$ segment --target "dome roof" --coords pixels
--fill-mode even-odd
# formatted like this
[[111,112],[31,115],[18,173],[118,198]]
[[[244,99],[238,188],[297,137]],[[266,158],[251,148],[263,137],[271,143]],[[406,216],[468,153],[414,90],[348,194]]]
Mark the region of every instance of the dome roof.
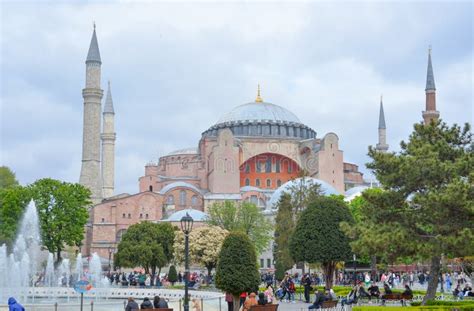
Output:
[[207,215],[207,214],[201,211],[193,209],[183,209],[185,210],[178,211],[172,214],[167,218],[166,217],[165,221],[178,222],[187,214],[192,217],[194,221],[196,221],[200,222],[205,221],[208,216]]
[[269,103],[263,102],[253,102],[245,104],[236,107],[232,110],[224,115],[218,120],[217,124],[229,122],[244,121],[269,121],[280,122],[297,123],[301,123],[297,116],[288,110],[280,106]]
[[365,190],[369,188],[368,186],[358,186],[351,188],[345,192],[345,199],[343,199],[347,202],[349,202],[351,201],[362,194]]
[[167,154],[167,156],[176,155],[181,155],[181,154],[185,155],[194,154],[198,154],[198,148],[194,147],[190,147],[192,148],[186,148],[173,151]]
[[[283,193],[288,191],[292,186],[298,186],[302,178],[296,178],[296,179],[288,181],[277,189],[275,191],[268,202],[267,208],[275,209],[275,207],[280,198]],[[310,185],[315,183],[319,184],[322,191],[324,195],[340,195],[340,193],[332,186],[328,183],[324,181],[314,178],[310,178],[306,177],[305,180],[305,185]]]

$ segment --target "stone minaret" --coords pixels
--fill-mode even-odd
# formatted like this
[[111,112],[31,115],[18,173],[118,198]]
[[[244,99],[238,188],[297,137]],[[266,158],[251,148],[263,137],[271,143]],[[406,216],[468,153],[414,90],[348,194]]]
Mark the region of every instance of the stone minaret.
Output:
[[433,71],[431,57],[431,46],[429,49],[428,61],[427,76],[425,92],[426,96],[426,110],[422,112],[423,119],[425,124],[429,124],[433,120],[437,120],[440,113],[436,109],[436,91]]
[[91,199],[93,204],[99,203],[102,199],[102,195],[100,155],[101,109],[101,100],[103,96],[103,91],[100,87],[101,79],[101,60],[94,24],[94,29],[86,61],[86,85],[82,92],[84,100],[83,138],[82,157],[82,164],[80,178],[80,183],[90,189],[92,193]]
[[383,99],[381,95],[380,104],[379,120],[378,129],[378,142],[376,145],[376,149],[380,152],[385,152],[388,150],[389,146],[386,142],[386,126],[383,107]]
[[112,97],[111,92],[110,82],[109,80],[108,87],[103,114],[103,130],[101,135],[102,145],[102,162],[103,194],[104,198],[107,198],[113,196],[114,190],[114,172],[115,152],[114,154],[115,146],[116,134],[114,131],[114,110]]

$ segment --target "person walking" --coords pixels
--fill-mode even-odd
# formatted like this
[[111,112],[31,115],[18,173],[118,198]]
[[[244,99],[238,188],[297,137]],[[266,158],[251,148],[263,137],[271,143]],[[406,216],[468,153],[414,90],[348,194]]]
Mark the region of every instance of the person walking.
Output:
[[312,284],[309,274],[306,274],[304,277],[302,282],[304,287],[304,295],[305,301],[306,303],[310,303],[310,293],[312,289],[311,282]]
[[10,297],[8,300],[9,311],[25,311],[25,308],[19,303],[18,303],[14,297]]

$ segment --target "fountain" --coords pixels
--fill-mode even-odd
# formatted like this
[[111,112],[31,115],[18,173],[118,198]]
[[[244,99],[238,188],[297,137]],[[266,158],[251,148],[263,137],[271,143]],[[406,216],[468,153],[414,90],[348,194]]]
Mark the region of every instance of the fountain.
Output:
[[[170,303],[177,307],[180,299],[183,295],[183,291],[174,289],[110,287],[109,281],[103,274],[101,260],[97,253],[93,253],[85,267],[83,259],[80,253],[75,257],[75,263],[71,264],[69,259],[65,258],[55,268],[54,255],[41,250],[41,245],[39,221],[35,205],[32,201],[28,206],[19,225],[17,237],[13,245],[10,249],[5,245],[0,245],[0,311],[4,308],[8,297],[14,297],[18,300],[29,310],[53,310],[56,303],[62,306],[60,310],[75,310],[79,302],[79,296],[72,287],[79,280],[86,280],[91,283],[92,289],[83,295],[90,303],[97,302],[93,310],[103,310],[118,309],[123,307],[123,299],[132,296],[136,298],[159,296],[170,299]],[[218,299],[222,299],[222,293],[201,291],[193,295],[198,298],[209,299],[217,306]],[[217,310],[214,306],[211,310]]]
[[[19,225],[17,237],[9,253],[6,244],[0,246],[0,303],[4,302],[11,296],[15,297],[23,301],[26,301],[38,294],[35,286],[39,285],[43,289],[49,289],[39,294],[43,297],[45,296],[50,299],[57,295],[57,288],[62,288],[74,286],[74,281],[85,279],[89,280],[92,284],[94,288],[108,288],[107,278],[103,277],[100,257],[94,252],[89,264],[89,273],[86,277],[84,271],[82,257],[80,253],[76,257],[75,269],[71,272],[70,260],[65,257],[55,269],[54,255],[41,250],[41,240],[38,214],[34,203],[30,202]],[[39,269],[39,262],[47,258],[44,270]],[[67,293],[75,294],[71,288]],[[64,294],[63,290],[58,292]]]

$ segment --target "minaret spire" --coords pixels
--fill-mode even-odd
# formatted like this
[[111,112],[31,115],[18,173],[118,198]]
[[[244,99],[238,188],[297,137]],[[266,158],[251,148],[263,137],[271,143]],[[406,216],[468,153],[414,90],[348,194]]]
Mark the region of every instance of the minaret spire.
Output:
[[101,136],[102,144],[102,175],[103,193],[103,197],[106,198],[113,196],[114,192],[114,178],[115,156],[115,146],[116,134],[114,128],[114,118],[115,116],[111,91],[110,80],[108,83],[108,87],[103,114],[103,128]]
[[381,94],[380,101],[379,119],[378,130],[378,142],[376,146],[376,149],[380,152],[385,152],[388,150],[389,146],[386,142],[386,126],[384,113],[383,104],[383,97]]
[[93,33],[90,44],[88,54],[86,60],[86,64],[92,62],[96,62],[100,64],[101,64],[101,60],[97,37],[96,34],[96,26],[94,22],[93,29]]
[[101,88],[101,61],[95,27],[94,28],[86,60],[86,76],[85,87],[82,91],[84,102],[83,135],[82,158],[82,163],[79,183],[91,190],[91,200],[94,205],[102,201],[101,155],[100,151],[101,147],[100,134],[101,136],[101,100],[103,96],[103,91]]
[[110,81],[108,81],[108,88],[105,102],[104,109],[104,113],[114,113],[113,101],[112,99],[111,90]]
[[429,124],[433,120],[437,120],[439,117],[439,111],[436,110],[436,90],[434,76],[431,56],[432,52],[431,46],[429,46],[428,53],[428,60],[427,73],[425,93],[426,99],[426,110],[422,112],[423,119],[425,124]]

